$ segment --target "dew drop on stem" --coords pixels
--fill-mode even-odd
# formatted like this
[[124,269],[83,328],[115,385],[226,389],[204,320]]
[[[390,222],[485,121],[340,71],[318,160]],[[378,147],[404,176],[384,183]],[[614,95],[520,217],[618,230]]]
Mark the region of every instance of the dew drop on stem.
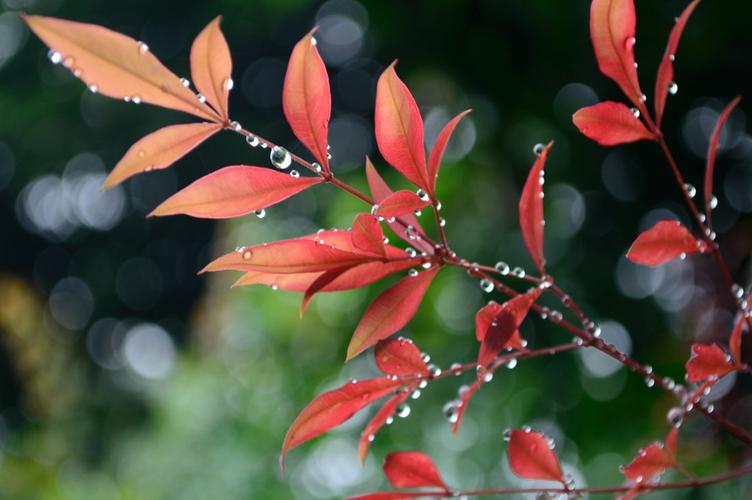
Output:
[[669,94],[674,95],[678,92],[678,83],[671,81],[668,86],[668,90]]
[[493,291],[494,287],[494,285],[492,281],[488,279],[482,279],[479,284],[481,288],[484,292],[489,293]]
[[695,187],[691,184],[689,183],[685,183],[684,188],[689,198],[694,198],[696,195],[697,191]]
[[270,156],[270,160],[273,165],[277,168],[283,170],[289,168],[291,164],[291,157],[289,153],[286,149],[279,146],[275,146],[271,149]]
[[506,262],[500,261],[495,264],[495,268],[498,273],[505,276],[509,274],[510,270],[510,267]]

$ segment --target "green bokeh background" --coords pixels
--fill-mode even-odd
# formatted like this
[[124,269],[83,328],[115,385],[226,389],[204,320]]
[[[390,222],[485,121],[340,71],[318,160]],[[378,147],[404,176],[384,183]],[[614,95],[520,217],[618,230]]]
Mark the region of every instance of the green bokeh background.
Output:
[[[65,176],[72,159],[97,172],[110,169],[136,139],[161,126],[187,119],[175,112],[113,101],[90,93],[63,68],[49,64],[46,48],[15,17],[19,10],[100,24],[142,40],[178,75],[187,75],[191,39],[218,13],[234,58],[235,89],[231,96],[231,115],[249,129],[300,152],[282,116],[279,94],[286,60],[293,44],[317,22],[353,21],[361,30],[340,31],[345,49],[363,43],[349,60],[330,64],[337,138],[332,138],[333,166],[343,179],[365,190],[362,156],[369,153],[394,187],[405,187],[378,155],[371,128],[375,78],[395,57],[425,116],[435,124],[470,106],[475,110],[442,171],[439,189],[452,248],[468,260],[491,264],[499,260],[531,268],[516,222],[517,195],[533,160],[532,145],[555,139],[546,175],[547,249],[552,275],[594,319],[619,322],[630,335],[634,357],[679,381],[693,338],[723,340],[728,333],[728,315],[704,316],[704,311],[730,308],[713,267],[691,258],[661,283],[695,297],[673,310],[653,294],[627,294],[616,275],[626,249],[648,217],[666,209],[686,220],[677,189],[656,147],[643,144],[606,150],[580,136],[569,121],[572,112],[595,98],[622,100],[613,84],[597,72],[588,35],[588,1],[304,1],[126,2],[43,0],[1,0],[0,133],[0,499],[95,499],[334,498],[386,487],[378,466],[388,450],[419,449],[431,453],[449,484],[459,489],[527,484],[512,477],[504,458],[503,428],[529,424],[553,434],[560,457],[581,486],[619,484],[618,465],[627,463],[639,448],[667,433],[666,413],[675,401],[622,369],[607,377],[593,377],[576,354],[521,362],[514,370],[504,370],[475,397],[456,438],[440,409],[472,375],[433,383],[411,406],[410,416],[381,431],[363,468],[356,461],[357,438],[369,412],[290,453],[286,477],[278,475],[277,456],[284,433],[298,411],[316,395],[347,380],[377,375],[369,353],[343,366],[346,343],[369,299],[387,284],[317,298],[304,320],[298,319],[298,295],[261,288],[228,289],[236,275],[194,275],[211,258],[236,247],[309,233],[320,227],[346,227],[364,206],[324,185],[268,210],[264,220],[252,216],[221,223],[178,217],[147,221],[142,216],[170,193],[218,167],[237,163],[269,165],[264,151],[251,149],[234,134],[220,133],[169,170],[135,178],[115,194],[124,204],[115,226],[102,232],[79,223],[63,235],[36,231],[24,217],[24,189],[44,175]],[[690,181],[700,186],[708,127],[692,110],[717,111],[729,98],[750,88],[750,5],[739,0],[701,3],[686,32],[677,59],[678,95],[670,97],[664,131]],[[406,331],[442,368],[477,356],[473,317],[488,299],[472,279],[451,268],[441,273]],[[719,238],[739,282],[746,283],[750,235],[750,143],[743,110],[734,114],[719,166]],[[689,468],[699,474],[717,472],[750,459],[749,452],[700,418],[691,418],[681,435],[682,453]],[[652,96],[652,78],[672,23],[684,1],[638,2],[638,56],[643,87]],[[163,376],[145,378],[121,350],[124,332],[141,323],[158,325],[176,345]],[[748,380],[741,380],[716,407],[751,429],[752,409]],[[655,498],[746,498],[752,493],[749,479],[699,490],[655,494]],[[566,341],[568,336],[537,319],[527,321],[522,332],[534,347]],[[100,331],[110,332],[110,358],[98,358],[91,340]],[[70,276],[85,284],[60,298],[56,285]],[[61,308],[80,320],[75,328],[60,320]]]

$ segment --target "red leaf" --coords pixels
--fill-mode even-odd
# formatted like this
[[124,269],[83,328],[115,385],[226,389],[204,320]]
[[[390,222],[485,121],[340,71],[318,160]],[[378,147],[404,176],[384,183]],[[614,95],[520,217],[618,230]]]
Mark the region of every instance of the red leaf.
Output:
[[428,179],[430,183],[432,193],[434,192],[444,152],[449,141],[456,127],[462,118],[472,110],[468,109],[459,114],[446,124],[439,134],[430,153],[428,164]]
[[[541,289],[535,288],[529,292],[517,296],[509,300],[502,305],[492,302],[480,309],[476,315],[476,337],[479,342],[482,342],[493,319],[503,311],[508,311],[512,313],[518,328],[526,317],[531,307],[541,294]],[[523,348],[518,330],[509,341],[508,346],[517,349]]]
[[715,164],[722,130],[731,113],[741,100],[741,96],[738,96],[728,104],[723,110],[719,116],[714,129],[710,138],[707,155],[704,185],[705,204],[708,228],[711,224],[711,213],[713,208],[711,205],[713,186],[713,177]]
[[285,116],[295,135],[312,153],[325,171],[329,171],[328,149],[328,129],[331,112],[331,98],[328,75],[323,61],[313,41],[314,29],[296,44],[291,54],[283,88],[283,109]]
[[431,192],[426,166],[423,122],[417,105],[407,86],[400,80],[394,69],[396,60],[381,75],[377,84],[375,111],[375,133],[379,149],[384,159],[403,175],[408,180],[427,191]]
[[206,266],[202,272],[226,270],[255,271],[274,274],[290,274],[322,272],[372,261],[375,257],[342,250],[305,238],[297,238],[249,247],[242,247],[237,251],[227,254],[216,259]]
[[339,388],[320,395],[307,405],[296,418],[290,427],[285,437],[280,458],[280,464],[283,469],[286,452],[348,420],[358,411],[372,402],[392,392],[401,385],[400,381],[387,378],[377,378],[363,381],[351,381]]
[[178,77],[168,69],[149,51],[147,46],[129,37],[100,26],[41,16],[21,15],[23,19],[37,36],[53,50],[60,54],[62,64],[69,69],[88,86],[103,95],[136,103],[143,102],[189,113],[211,121],[219,121],[217,114],[205,104],[200,102],[192,92],[183,85]]
[[429,456],[421,452],[415,451],[408,451],[406,452],[395,452],[388,454],[384,462],[383,467],[385,475],[390,483],[397,488],[436,487],[449,490],[432,460]]
[[642,107],[642,93],[638,79],[634,55],[636,16],[633,0],[593,0],[591,4],[590,29],[591,38],[600,71],[615,82],[635,106]]
[[545,436],[541,433],[516,429],[511,432],[508,450],[508,458],[511,469],[517,476],[527,479],[556,481],[565,484],[565,480],[557,457],[551,449]]
[[670,220],[664,220],[657,223],[650,229],[641,233],[631,246],[626,257],[632,262],[653,267],[657,266],[685,254],[703,253],[707,248],[705,242],[697,239],[678,221]]
[[170,166],[221,129],[221,125],[214,123],[190,123],[164,127],[144,137],[131,146],[123,157],[114,168],[105,181],[104,188],[110,188],[137,174],[155,169],[163,169]]
[[428,205],[428,202],[423,200],[414,192],[407,190],[400,190],[384,198],[377,206],[376,215],[383,217],[398,217],[407,214],[411,215],[416,211],[421,209]]
[[410,339],[402,338],[379,341],[376,345],[374,356],[377,367],[385,374],[400,376],[417,374],[424,375],[429,374],[426,362],[422,358],[420,350],[417,347]]
[[656,126],[660,128],[665,108],[666,101],[670,86],[673,85],[674,72],[673,61],[684,29],[690,16],[700,0],[693,0],[685,9],[681,15],[676,21],[671,31],[669,38],[667,47],[658,69],[656,78],[655,89],[655,103],[654,101]]
[[371,303],[361,319],[355,331],[348,347],[347,360],[351,359],[369,347],[381,340],[395,333],[407,324],[415,314],[431,282],[440,268],[438,265],[428,270],[421,272],[416,276],[409,276],[402,279],[383,292]]
[[384,234],[380,224],[373,215],[367,214],[359,214],[354,221],[352,227],[351,236],[353,246],[364,252],[374,254],[385,258],[385,251]]
[[403,403],[411,394],[412,388],[406,388],[407,390],[400,392],[389,399],[368,423],[361,434],[358,451],[360,461],[363,463],[369,450],[372,439],[389,418],[393,418],[398,405]]
[[729,351],[735,363],[739,365],[742,361],[742,355],[741,346],[743,329],[746,323],[746,319],[744,316],[740,316],[737,320],[729,340]]
[[[366,157],[366,172],[369,188],[376,204],[380,203],[394,193],[378,173],[368,157]],[[434,250],[433,246],[421,239],[411,239],[406,232],[406,228],[402,225],[396,222],[387,222],[389,227],[399,237],[404,241],[429,255],[434,255]],[[408,224],[414,227],[417,231],[424,232],[422,227],[415,216],[412,214],[405,214],[399,217]]]
[[611,101],[606,101],[578,110],[573,116],[573,121],[577,128],[587,137],[604,146],[608,146],[634,142],[642,140],[656,140],[656,136],[648,130],[626,105]]
[[626,466],[621,467],[621,471],[628,480],[639,482],[649,481],[654,476],[674,466],[674,460],[658,441],[640,450],[635,458]]
[[349,500],[406,500],[416,498],[416,496],[412,494],[400,492],[377,492],[375,493],[370,493],[362,495],[355,497],[350,497]]
[[685,367],[687,375],[687,380],[691,383],[697,383],[712,377],[720,378],[734,370],[735,366],[727,357],[726,353],[716,344],[696,344],[692,344],[691,351],[692,353],[690,359],[686,362]]
[[672,426],[672,428],[666,438],[665,443],[665,449],[668,454],[672,460],[675,460],[676,455],[679,427]]
[[545,164],[549,150],[554,142],[550,142],[538,156],[529,174],[521,195],[519,203],[519,218],[523,239],[534,262],[541,274],[545,274],[545,258],[543,252],[543,227],[544,223],[543,212],[543,187],[542,183]]
[[299,313],[301,320],[311,301],[317,293],[322,292],[324,288],[329,285],[350,268],[346,267],[342,267],[340,268],[334,269],[320,273],[305,291],[304,296],[301,302]]
[[241,216],[276,204],[305,189],[322,181],[321,177],[295,177],[266,168],[240,165],[225,167],[213,172],[199,179],[169,198],[155,209],[149,216],[161,216],[179,214],[184,214],[200,218],[221,219]]
[[193,43],[190,56],[191,62],[191,72],[196,88],[217,111],[225,121],[229,120],[228,100],[229,92],[233,85],[231,76],[232,70],[232,61],[228,45],[220,28],[221,15],[209,23],[196,38]]
[[515,332],[518,332],[516,322],[512,313],[502,309],[501,313],[496,316],[492,321],[483,339],[481,344],[477,363],[479,367],[487,368],[490,364],[507,344]]
[[453,416],[450,420],[454,420],[452,430],[455,435],[458,432],[462,419],[471,399],[480,388],[483,381],[480,377],[475,380],[473,384],[466,388],[460,395],[459,404],[456,409]]

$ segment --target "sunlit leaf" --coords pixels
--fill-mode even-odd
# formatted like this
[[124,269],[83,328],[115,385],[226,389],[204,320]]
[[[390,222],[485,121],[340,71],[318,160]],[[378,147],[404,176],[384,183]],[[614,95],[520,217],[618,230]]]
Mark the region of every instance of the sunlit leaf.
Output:
[[428,375],[428,368],[426,363],[422,358],[421,353],[412,340],[404,338],[381,340],[376,345],[374,356],[377,367],[387,375],[395,375],[400,376],[416,374],[421,375]]
[[400,190],[389,195],[377,204],[376,215],[386,218],[404,216],[406,213],[412,215],[415,211],[420,210],[429,204],[421,198],[414,192],[407,190]]
[[446,124],[439,134],[434,144],[429,157],[428,166],[428,178],[432,192],[435,191],[436,184],[443,157],[444,152],[449,142],[456,127],[463,117],[468,114],[471,110],[464,111],[456,116]]
[[412,388],[407,388],[393,396],[385,403],[368,423],[362,432],[359,441],[358,455],[361,462],[365,461],[370,445],[376,434],[386,423],[389,419],[393,419],[399,405],[403,403],[411,394]]
[[190,55],[192,79],[197,89],[216,110],[225,121],[229,120],[228,97],[233,84],[231,75],[232,71],[232,60],[228,45],[220,28],[221,17],[217,17],[206,26],[193,42]]

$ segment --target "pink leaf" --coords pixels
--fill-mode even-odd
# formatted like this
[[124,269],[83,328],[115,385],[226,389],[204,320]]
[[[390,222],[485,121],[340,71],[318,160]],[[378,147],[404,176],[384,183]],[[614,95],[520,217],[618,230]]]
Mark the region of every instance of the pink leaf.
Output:
[[[376,204],[380,203],[394,193],[379,174],[368,157],[366,157],[366,172],[369,188]],[[397,222],[387,222],[390,228],[399,237],[404,241],[429,255],[434,255],[434,247],[420,238],[415,239],[411,239],[404,226]],[[399,218],[418,231],[424,232],[422,227],[415,216],[412,214],[404,214]]]
[[377,367],[387,375],[405,376],[406,375],[425,375],[429,374],[427,364],[423,359],[420,351],[417,347],[411,340],[404,338],[381,340],[376,345],[374,356]]
[[331,112],[331,98],[328,75],[323,61],[314,43],[314,29],[296,44],[291,54],[283,88],[283,109],[285,116],[295,135],[312,153],[325,171],[329,171],[328,149],[328,129]]
[[280,458],[280,465],[284,469],[284,460],[286,453],[303,443],[315,437],[348,420],[358,411],[372,402],[396,390],[402,383],[398,380],[392,380],[388,378],[377,378],[363,381],[351,381],[339,388],[325,393],[317,397],[303,409],[291,425],[285,437]]
[[376,215],[383,217],[398,217],[407,214],[411,215],[416,211],[421,209],[428,205],[428,202],[423,200],[414,192],[406,190],[400,190],[389,195],[377,204]]
[[232,62],[229,48],[220,28],[221,17],[217,17],[206,26],[194,41],[191,50],[191,72],[196,88],[217,111],[225,121],[229,120],[228,100],[229,92],[233,85],[231,77],[232,69]]
[[631,262],[654,267],[681,256],[686,255],[705,252],[707,248],[706,243],[693,237],[689,232],[679,221],[665,220],[657,223],[650,229],[640,234],[628,251],[627,257]]
[[642,107],[642,93],[639,84],[634,54],[636,19],[636,15],[633,0],[593,0],[591,4],[590,19],[590,30],[591,38],[600,71],[616,83],[634,105],[638,107]]
[[168,126],[151,133],[136,142],[116,165],[105,181],[104,188],[110,188],[137,174],[154,170],[167,168],[223,128],[218,123],[205,123],[193,123]]
[[545,164],[549,150],[554,142],[550,142],[541,152],[530,171],[519,201],[519,218],[523,239],[534,262],[541,274],[545,274],[545,258],[543,252],[543,227],[544,223],[543,212],[543,178]]
[[690,16],[700,0],[693,0],[685,9],[681,15],[676,21],[671,31],[669,38],[667,47],[658,69],[655,86],[655,103],[654,101],[656,126],[660,128],[665,108],[666,100],[671,86],[676,85],[673,81],[674,75],[673,61],[684,29]]
[[687,375],[687,380],[691,383],[695,383],[700,382],[712,377],[720,378],[734,370],[735,366],[727,356],[725,352],[716,344],[702,344],[694,343],[691,348],[692,353],[690,359],[686,362],[685,367]]
[[606,101],[578,110],[573,116],[573,122],[585,136],[604,146],[610,146],[644,140],[656,140],[656,136],[651,132],[644,125],[627,106],[621,103],[610,101]]
[[459,114],[446,124],[439,134],[434,145],[429,157],[428,166],[428,178],[431,188],[431,193],[435,192],[435,188],[444,152],[453,133],[456,127],[463,117],[472,110],[468,109]]
[[621,467],[621,471],[628,480],[639,482],[649,481],[652,477],[674,466],[674,460],[658,441],[640,450],[635,458],[627,466]]
[[160,216],[184,214],[200,218],[221,219],[241,216],[268,207],[286,199],[303,190],[322,181],[320,177],[295,177],[266,168],[240,165],[226,167],[213,172],[199,179],[169,198],[155,209],[149,216]]
[[381,340],[395,333],[407,324],[415,314],[431,282],[440,268],[438,265],[428,270],[421,272],[416,276],[409,276],[402,279],[383,292],[371,303],[361,319],[355,331],[348,347],[347,360],[351,359],[369,347]]
[[511,431],[508,450],[508,458],[511,470],[518,476],[527,479],[556,481],[565,484],[565,482],[559,461],[549,445],[546,437],[541,433],[517,429]]
[[364,462],[372,441],[376,434],[386,423],[388,419],[393,418],[398,406],[403,403],[411,394],[413,387],[405,387],[406,390],[399,392],[388,400],[369,422],[366,426],[361,434],[358,451],[360,462]]
[[403,175],[406,179],[427,191],[431,192],[426,166],[423,122],[417,105],[407,86],[400,80],[395,71],[396,60],[381,75],[377,84],[375,111],[375,133],[379,149],[384,159]]
[[742,355],[741,346],[743,329],[747,321],[744,316],[740,316],[737,320],[729,340],[729,351],[735,363],[738,364],[742,363]]
[[710,204],[713,197],[713,185],[714,169],[718,151],[722,130],[731,113],[739,103],[742,97],[738,96],[728,104],[723,110],[719,116],[710,138],[707,155],[704,185],[705,204],[708,228],[711,226],[711,213],[714,207]]
[[390,483],[397,488],[436,487],[448,490],[447,486],[441,477],[439,472],[432,460],[429,456],[421,452],[415,451],[408,451],[404,452],[395,452],[388,454],[384,462],[383,467],[385,475]]
[[359,214],[354,221],[352,227],[351,235],[353,246],[362,251],[383,257],[385,257],[384,238],[384,234],[380,224],[373,215],[367,214]]

